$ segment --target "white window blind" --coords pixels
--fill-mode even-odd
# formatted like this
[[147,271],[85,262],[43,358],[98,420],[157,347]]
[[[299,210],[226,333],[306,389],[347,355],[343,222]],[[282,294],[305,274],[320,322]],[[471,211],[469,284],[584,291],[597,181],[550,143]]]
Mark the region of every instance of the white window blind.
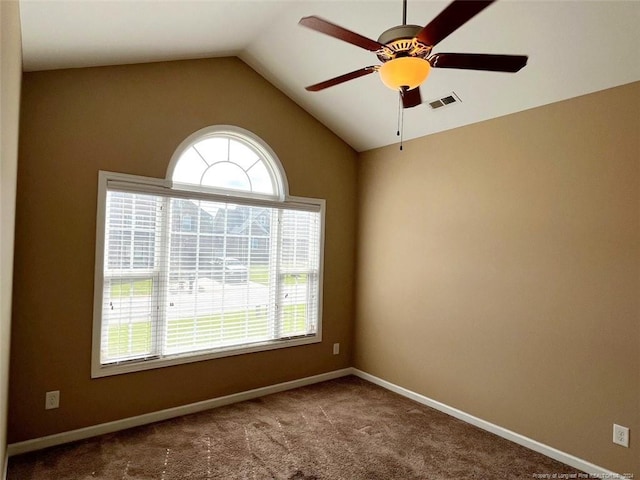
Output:
[[322,219],[322,205],[316,202],[282,202],[172,191],[164,187],[148,187],[135,182],[128,183],[120,174],[117,182],[106,182],[103,191],[104,222],[102,268],[97,278],[103,284],[96,290],[100,303],[98,324],[99,336],[99,368],[105,370],[124,365],[161,365],[196,356],[211,357],[319,341]]

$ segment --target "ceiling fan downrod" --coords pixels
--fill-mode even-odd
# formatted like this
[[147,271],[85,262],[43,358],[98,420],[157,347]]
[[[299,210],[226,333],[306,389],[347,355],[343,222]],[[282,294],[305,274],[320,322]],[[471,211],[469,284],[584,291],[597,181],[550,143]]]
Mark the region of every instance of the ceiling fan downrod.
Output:
[[407,0],[403,0],[403,14],[402,25],[406,25],[407,23]]

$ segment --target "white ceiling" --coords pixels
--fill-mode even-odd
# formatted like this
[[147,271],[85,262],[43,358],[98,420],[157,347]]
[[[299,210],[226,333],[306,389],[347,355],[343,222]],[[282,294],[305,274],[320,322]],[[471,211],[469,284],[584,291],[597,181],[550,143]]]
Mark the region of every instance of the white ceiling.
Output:
[[[378,62],[375,54],[297,25],[302,16],[317,15],[375,40],[381,32],[402,22],[402,1],[342,0],[309,1],[233,0],[186,1],[128,0],[20,0],[25,71],[237,55],[358,151],[396,143],[398,94],[384,87],[375,73],[319,92],[306,92],[304,87]],[[421,91],[425,102],[455,92],[463,102],[434,111],[424,104],[404,112],[404,139],[414,138],[612,87],[640,80],[640,1],[584,1],[502,0],[494,3],[435,47],[434,52],[529,54],[529,64],[517,74],[440,69],[433,69]],[[447,6],[448,1],[408,0],[408,23],[425,25]]]

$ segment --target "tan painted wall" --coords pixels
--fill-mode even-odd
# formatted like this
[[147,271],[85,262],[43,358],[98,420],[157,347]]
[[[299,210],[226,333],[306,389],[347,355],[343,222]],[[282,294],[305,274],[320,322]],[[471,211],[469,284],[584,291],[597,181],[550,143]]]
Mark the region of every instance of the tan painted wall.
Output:
[[[357,156],[354,151],[240,60],[229,58],[30,73],[24,73],[18,182],[13,335],[12,340],[9,439],[10,443],[308,376],[349,366],[352,336]],[[99,169],[164,178],[169,160],[178,144],[192,132],[213,124],[233,124],[252,131],[266,141],[278,155],[287,174],[291,194],[327,199],[323,343],[196,363],[94,380],[90,379],[90,365],[97,174]],[[61,409],[44,412],[44,392],[54,389],[61,390]],[[332,356],[332,343],[341,342],[344,354]]]
[[[354,364],[357,368],[614,471],[640,473],[640,185],[640,82],[407,142],[402,153],[396,145],[361,154],[358,269]],[[632,449],[612,445],[613,422],[632,428]]]
[[18,134],[20,94],[22,63],[20,21],[18,2],[2,1],[0,5],[0,162],[0,478],[4,478],[6,467],[6,450],[7,440],[6,433],[8,404],[9,360],[13,264],[16,181],[18,157]]

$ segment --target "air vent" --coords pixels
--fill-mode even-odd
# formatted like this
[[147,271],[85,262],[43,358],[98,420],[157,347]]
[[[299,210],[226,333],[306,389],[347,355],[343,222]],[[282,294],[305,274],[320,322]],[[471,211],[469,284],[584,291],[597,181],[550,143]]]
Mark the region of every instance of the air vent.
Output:
[[428,102],[432,109],[436,109],[451,105],[455,103],[462,102],[458,96],[454,91],[451,94],[438,99],[434,100]]

